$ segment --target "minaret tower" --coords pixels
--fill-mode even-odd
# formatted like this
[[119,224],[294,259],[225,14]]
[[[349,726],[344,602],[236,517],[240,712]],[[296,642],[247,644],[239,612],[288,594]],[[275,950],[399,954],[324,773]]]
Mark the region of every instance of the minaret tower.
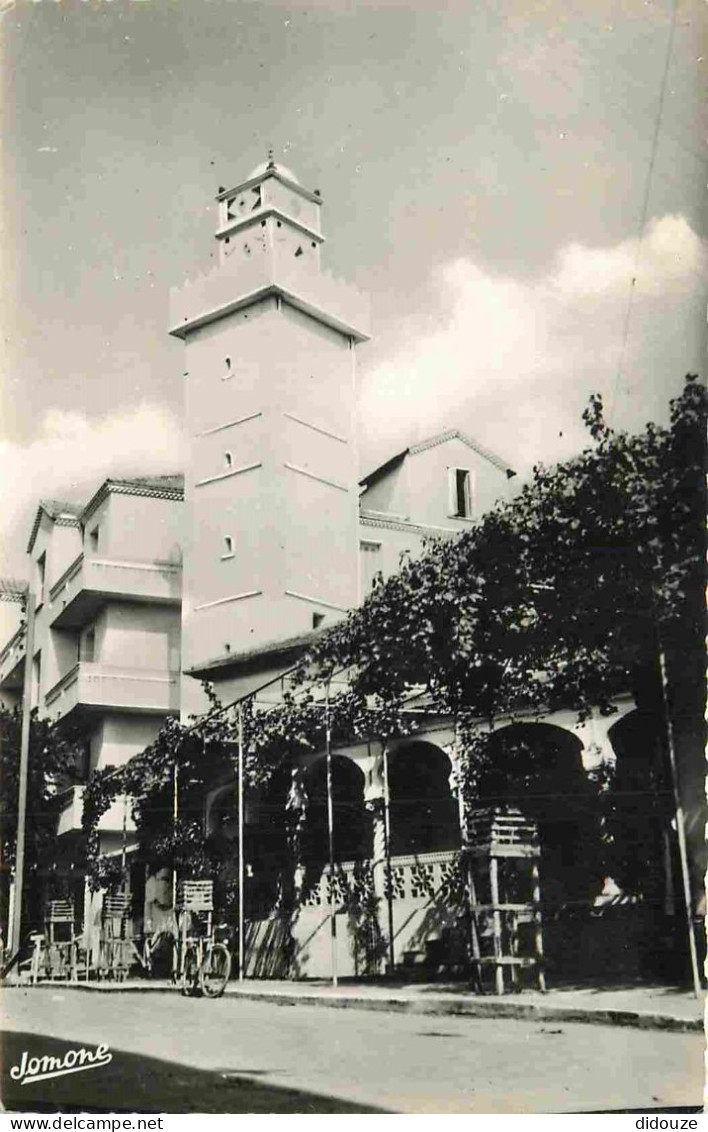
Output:
[[354,442],[355,346],[367,339],[368,307],[360,294],[321,268],[320,195],[303,188],[292,174],[270,156],[240,186],[219,192],[218,267],[171,293],[171,334],[185,340],[186,420],[191,452],[186,482],[187,533],[184,564],[183,661],[184,670],[208,668],[213,663],[296,636],[337,619],[357,603],[358,515],[357,465]]

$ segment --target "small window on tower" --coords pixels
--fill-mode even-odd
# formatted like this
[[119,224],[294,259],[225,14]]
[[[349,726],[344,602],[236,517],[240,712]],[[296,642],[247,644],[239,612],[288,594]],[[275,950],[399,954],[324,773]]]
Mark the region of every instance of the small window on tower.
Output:
[[224,536],[224,549],[222,555],[222,559],[226,558],[233,557],[234,552],[233,547],[233,538],[230,536]]
[[467,469],[459,468],[448,468],[449,482],[449,499],[450,513],[452,517],[470,519],[472,514],[471,472]]
[[303,250],[301,246],[299,246],[295,252],[295,254],[294,252],[296,258],[302,256],[303,254]]
[[224,455],[225,465],[227,469],[231,469],[233,465],[232,453],[228,450]]

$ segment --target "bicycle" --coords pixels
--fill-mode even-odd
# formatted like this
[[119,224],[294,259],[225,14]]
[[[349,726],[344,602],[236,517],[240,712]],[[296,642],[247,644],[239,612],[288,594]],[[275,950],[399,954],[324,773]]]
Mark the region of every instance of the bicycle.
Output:
[[231,953],[225,943],[216,940],[211,936],[187,936],[184,941],[180,987],[182,995],[195,996],[201,994],[209,998],[218,998],[223,994],[231,973],[232,961]]

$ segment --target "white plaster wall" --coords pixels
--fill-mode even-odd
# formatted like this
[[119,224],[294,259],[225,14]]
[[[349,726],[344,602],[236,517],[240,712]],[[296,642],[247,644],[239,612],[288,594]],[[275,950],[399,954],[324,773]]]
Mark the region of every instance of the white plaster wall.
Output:
[[451,516],[448,495],[448,468],[455,467],[470,469],[472,476],[473,519],[478,519],[493,506],[498,499],[508,498],[508,481],[506,473],[458,439],[454,438],[434,447],[411,456],[407,459],[408,469],[409,510],[412,521],[434,526],[438,525],[458,530],[468,529],[470,523]]
[[52,587],[81,553],[81,531],[78,525],[74,527],[63,527],[55,524],[51,533],[50,542],[51,546],[48,555],[48,588]]
[[180,501],[136,496],[114,492],[110,494],[106,508],[107,520],[106,529],[101,531],[99,537],[99,556],[120,560],[159,561],[177,564],[181,561],[182,514],[183,506]]
[[116,602],[107,605],[97,623],[97,640],[96,661],[102,665],[113,666],[125,666],[135,669],[178,670],[180,649],[180,618],[178,609],[139,603]]
[[[357,489],[352,434],[354,400],[353,359],[348,338],[271,299],[191,335],[187,344],[187,412],[197,466],[188,488],[188,523],[183,610],[185,668],[225,653],[228,644],[235,653],[312,629],[313,611],[336,617],[357,602]],[[230,450],[234,468],[257,463],[258,468],[197,486],[197,481],[226,470],[224,453]],[[225,535],[233,538],[234,558],[226,558]],[[310,602],[288,596],[286,590],[314,599]],[[256,413],[262,414],[241,424],[232,424]]]
[[109,765],[122,766],[131,758],[145,749],[156,737],[164,722],[162,717],[123,713],[105,713],[102,718],[91,745],[91,769],[101,769]]
[[406,458],[399,464],[366,489],[360,498],[360,505],[365,509],[375,510],[395,514],[404,517],[408,517],[409,499],[406,485],[407,479],[405,474]]

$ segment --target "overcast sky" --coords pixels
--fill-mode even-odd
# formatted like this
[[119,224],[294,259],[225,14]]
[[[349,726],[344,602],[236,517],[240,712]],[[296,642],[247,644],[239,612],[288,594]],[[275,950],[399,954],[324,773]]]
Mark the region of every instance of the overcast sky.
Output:
[[181,467],[181,343],[167,337],[169,287],[215,263],[215,192],[244,178],[272,146],[305,186],[322,191],[326,264],[372,297],[374,341],[359,350],[363,472],[409,443],[454,422],[524,473],[534,462],[567,456],[585,441],[580,416],[590,392],[603,392],[613,425],[630,428],[663,417],[686,372],[704,372],[706,248],[701,227],[705,187],[705,133],[698,102],[708,58],[701,0],[376,0],[0,0],[4,134],[2,174],[2,328],[0,572],[19,574],[37,496],[85,498],[105,474],[173,471]]

